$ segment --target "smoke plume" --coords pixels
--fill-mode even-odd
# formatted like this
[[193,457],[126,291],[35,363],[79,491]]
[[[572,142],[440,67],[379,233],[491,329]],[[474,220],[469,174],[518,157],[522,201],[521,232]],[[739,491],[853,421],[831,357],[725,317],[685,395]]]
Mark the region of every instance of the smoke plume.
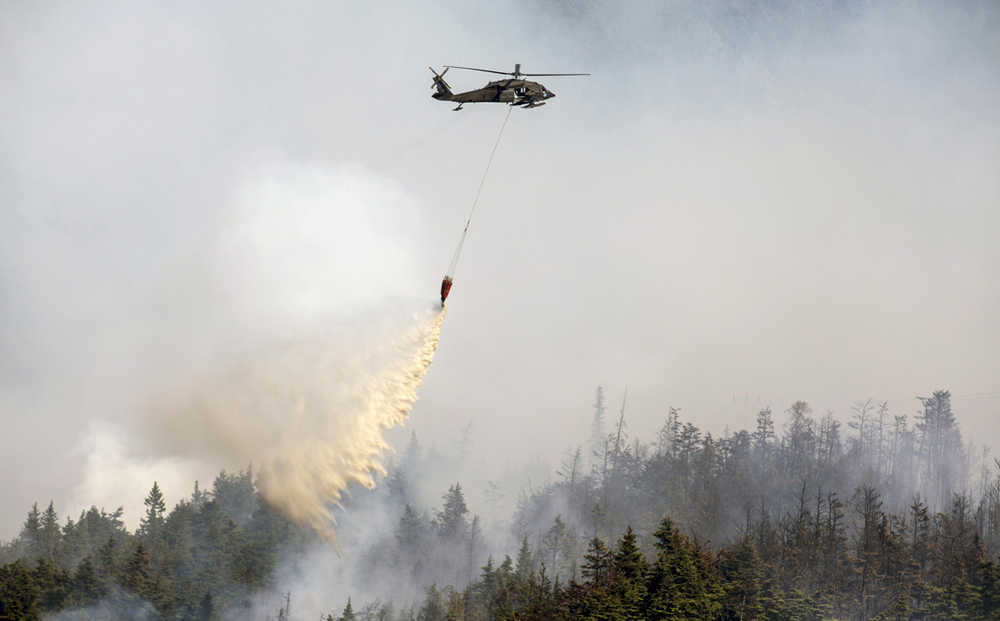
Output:
[[78,449],[85,457],[83,476],[68,510],[72,514],[93,504],[114,507],[125,501],[125,519],[133,529],[144,511],[141,500],[155,479],[170,502],[188,495],[192,479],[209,480],[220,471],[252,467],[264,497],[293,520],[311,526],[333,542],[331,509],[350,485],[371,486],[381,469],[379,458],[387,446],[382,431],[405,420],[435,351],[444,314],[435,300],[435,280],[427,267],[416,203],[393,181],[357,167],[281,161],[249,167],[235,179],[230,197],[209,238],[198,241],[210,250],[186,252],[168,271],[172,276],[155,282],[150,309],[130,304],[131,321],[143,325],[126,370],[107,377],[91,374],[89,385],[119,399],[86,405],[101,414]]

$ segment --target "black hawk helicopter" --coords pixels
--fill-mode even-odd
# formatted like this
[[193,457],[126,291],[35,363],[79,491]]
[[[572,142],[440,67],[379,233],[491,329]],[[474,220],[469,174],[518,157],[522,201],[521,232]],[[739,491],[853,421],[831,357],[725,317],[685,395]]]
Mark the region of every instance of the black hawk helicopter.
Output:
[[[439,74],[433,68],[429,67],[434,75],[432,88],[437,90],[431,97],[438,100],[457,102],[458,104],[454,111],[461,110],[465,103],[505,103],[526,108],[533,108],[545,105],[545,100],[554,97],[554,93],[538,82],[521,79],[522,77],[559,76],[586,76],[590,73],[521,73],[519,64],[515,64],[514,72],[507,72],[477,68],[457,66],[448,66]],[[443,77],[451,68],[484,72],[513,76],[513,77],[490,82],[482,88],[460,93],[453,93]]]

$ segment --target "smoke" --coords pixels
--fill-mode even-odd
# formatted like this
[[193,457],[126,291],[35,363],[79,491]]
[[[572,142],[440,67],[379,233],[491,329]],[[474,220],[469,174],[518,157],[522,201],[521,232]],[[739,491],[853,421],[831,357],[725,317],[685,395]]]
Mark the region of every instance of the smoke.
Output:
[[[0,22],[0,74],[9,91],[0,103],[0,409],[13,443],[5,453],[7,477],[0,487],[0,534],[15,536],[32,501],[53,499],[63,515],[82,505],[63,504],[84,473],[99,493],[75,493],[84,505],[124,506],[133,527],[152,479],[159,480],[170,503],[190,491],[191,475],[164,482],[170,455],[137,404],[148,404],[149,382],[165,383],[159,410],[260,356],[311,336],[304,326],[343,321],[364,327],[371,314],[432,290],[451,251],[504,110],[483,105],[456,114],[429,98],[428,62],[594,73],[590,78],[542,80],[560,95],[552,106],[514,115],[493,168],[466,254],[447,343],[425,384],[413,421],[421,440],[435,442],[470,420],[483,440],[460,480],[472,493],[570,432],[583,437],[593,385],[630,386],[629,425],[649,438],[671,404],[714,432],[742,425],[753,400],[778,407],[804,396],[819,410],[846,411],[853,399],[880,393],[909,415],[923,386],[949,385],[957,394],[993,394],[997,387],[997,286],[998,247],[987,233],[998,225],[998,3],[749,3],[737,10],[728,2],[618,3],[370,6],[307,2],[276,15],[271,3],[241,3],[238,20],[227,9],[136,3],[84,7],[54,2],[8,5]],[[142,429],[120,431],[121,459],[110,460],[99,435],[66,459],[95,418]],[[995,397],[963,402],[970,437],[996,437]],[[249,172],[235,211],[227,201],[234,177],[263,152],[295,161]],[[361,161],[396,180],[325,164]],[[477,75],[452,73],[456,89],[482,85]],[[411,196],[419,200],[430,230],[415,228]],[[410,241],[379,226],[419,231]],[[198,469],[247,466],[232,459]],[[435,503],[444,486],[424,482]],[[391,339],[413,328],[400,320]]]
[[230,464],[255,463],[258,486],[264,498],[295,522],[309,525],[335,544],[331,507],[352,484],[374,489],[375,476],[386,472],[379,458],[389,449],[382,432],[405,421],[416,400],[418,388],[434,357],[445,312],[427,309],[412,316],[413,327],[397,339],[379,343],[384,331],[379,329],[350,334],[340,330],[256,354],[225,375],[196,389],[180,406],[163,411],[161,418],[164,445],[176,453],[221,457]]
[[105,376],[92,374],[93,392],[115,398],[86,403],[88,410],[102,410],[76,448],[83,457],[82,480],[71,493],[70,513],[93,505],[115,507],[124,503],[126,522],[134,528],[143,512],[142,499],[155,479],[170,501],[185,497],[193,480],[209,480],[222,469],[233,470],[252,465],[265,498],[288,516],[334,541],[330,508],[352,484],[371,487],[382,468],[379,459],[387,447],[382,431],[405,421],[435,352],[444,313],[437,305],[435,281],[426,265],[418,205],[394,181],[356,166],[271,161],[251,166],[237,175],[215,230],[186,245],[192,251],[165,270],[167,278],[153,279],[143,295],[151,296],[122,320],[121,341],[140,316],[143,324],[133,342],[127,342],[131,367]]
[[93,605],[46,614],[44,618],[48,621],[111,621],[119,619],[130,619],[134,621],[151,621],[158,618],[157,612],[152,604],[125,590],[114,588],[110,594],[99,602]]

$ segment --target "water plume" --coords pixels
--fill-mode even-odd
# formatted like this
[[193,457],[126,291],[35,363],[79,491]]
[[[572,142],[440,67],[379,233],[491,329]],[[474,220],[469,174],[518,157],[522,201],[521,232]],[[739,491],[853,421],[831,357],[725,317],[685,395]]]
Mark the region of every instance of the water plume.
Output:
[[225,376],[200,383],[187,399],[163,413],[164,440],[174,451],[216,456],[223,464],[253,463],[261,496],[293,521],[310,526],[336,546],[332,509],[351,485],[374,487],[376,476],[385,471],[380,459],[389,448],[382,435],[385,430],[405,422],[417,398],[417,392],[435,354],[445,313],[443,309],[423,309],[403,319],[407,327],[399,331],[399,318],[381,318],[376,329],[367,317],[363,326],[345,322],[299,338],[293,342],[244,355]]

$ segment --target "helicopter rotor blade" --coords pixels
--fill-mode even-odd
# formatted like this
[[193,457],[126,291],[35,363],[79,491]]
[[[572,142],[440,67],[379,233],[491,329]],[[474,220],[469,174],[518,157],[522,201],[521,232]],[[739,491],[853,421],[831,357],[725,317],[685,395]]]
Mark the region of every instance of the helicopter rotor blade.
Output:
[[514,75],[513,72],[508,72],[493,70],[478,68],[459,66],[447,66],[446,64],[446,68],[452,68],[477,71],[497,74],[504,75]]
[[536,77],[557,76],[588,76],[592,74],[588,73],[521,73],[519,63],[514,72],[509,72],[471,67],[446,65],[446,71],[450,68],[478,71],[503,75]]

